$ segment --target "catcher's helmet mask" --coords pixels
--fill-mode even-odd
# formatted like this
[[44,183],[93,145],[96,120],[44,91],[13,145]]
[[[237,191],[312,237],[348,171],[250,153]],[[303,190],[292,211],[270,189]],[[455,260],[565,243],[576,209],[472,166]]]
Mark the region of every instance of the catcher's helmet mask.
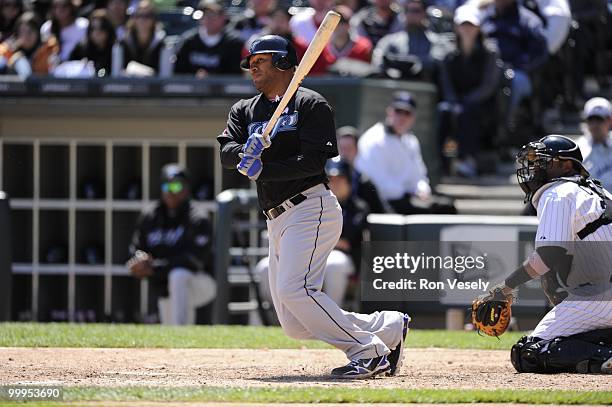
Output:
[[248,70],[250,66],[250,60],[251,56],[259,54],[272,54],[272,65],[283,72],[294,67],[298,64],[296,51],[292,44],[286,39],[277,35],[265,35],[253,41],[249,48],[249,54],[242,60],[240,65],[242,69]]
[[524,145],[517,155],[517,160],[518,168],[516,172],[518,182],[521,188],[526,193],[525,202],[530,201],[536,191],[544,185],[557,179],[551,176],[549,171],[553,166],[553,161],[568,160],[572,161],[577,172],[584,177],[589,177],[589,173],[584,167],[582,163],[583,157],[577,144],[572,140],[566,137],[557,135],[550,135]]

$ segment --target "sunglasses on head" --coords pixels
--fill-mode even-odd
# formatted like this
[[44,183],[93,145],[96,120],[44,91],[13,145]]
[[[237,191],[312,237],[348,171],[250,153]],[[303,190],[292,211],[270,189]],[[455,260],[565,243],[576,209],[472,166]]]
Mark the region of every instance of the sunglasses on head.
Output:
[[166,182],[161,184],[161,186],[162,192],[167,193],[177,194],[181,192],[184,188],[184,184],[180,181],[169,181],[171,182]]

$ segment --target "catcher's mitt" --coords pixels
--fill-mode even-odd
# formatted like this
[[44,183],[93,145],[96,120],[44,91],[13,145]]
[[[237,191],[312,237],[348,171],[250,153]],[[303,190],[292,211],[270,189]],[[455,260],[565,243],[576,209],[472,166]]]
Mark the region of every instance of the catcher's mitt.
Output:
[[493,336],[497,337],[505,332],[510,324],[511,316],[511,307],[513,299],[511,295],[509,296],[504,295],[500,287],[490,291],[488,295],[474,299],[471,307],[472,323],[479,333],[481,332],[489,336]]

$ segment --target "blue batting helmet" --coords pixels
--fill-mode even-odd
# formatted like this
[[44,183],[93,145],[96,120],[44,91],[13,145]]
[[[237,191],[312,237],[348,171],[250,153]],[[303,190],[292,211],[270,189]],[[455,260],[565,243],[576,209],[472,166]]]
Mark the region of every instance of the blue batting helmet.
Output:
[[272,54],[272,62],[275,67],[281,70],[286,70],[297,65],[298,64],[296,51],[292,44],[286,39],[277,35],[265,35],[253,41],[250,46],[248,55],[242,60],[241,65],[242,69],[249,69],[249,60],[252,55],[261,54]]

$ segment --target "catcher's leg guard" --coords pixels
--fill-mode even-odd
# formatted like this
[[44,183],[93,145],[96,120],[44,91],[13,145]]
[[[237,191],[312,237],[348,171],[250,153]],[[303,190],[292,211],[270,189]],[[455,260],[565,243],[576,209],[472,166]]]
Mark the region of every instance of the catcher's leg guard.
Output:
[[608,328],[604,329],[599,329],[585,332],[577,334],[571,336],[571,338],[582,340],[588,342],[612,347],[612,328]]
[[563,372],[576,373],[600,373],[602,364],[612,356],[612,347],[607,346],[603,343],[593,343],[571,337],[561,337],[550,340],[542,340],[538,338],[522,337],[511,349],[511,360],[513,365],[518,372],[539,373],[559,373]]

